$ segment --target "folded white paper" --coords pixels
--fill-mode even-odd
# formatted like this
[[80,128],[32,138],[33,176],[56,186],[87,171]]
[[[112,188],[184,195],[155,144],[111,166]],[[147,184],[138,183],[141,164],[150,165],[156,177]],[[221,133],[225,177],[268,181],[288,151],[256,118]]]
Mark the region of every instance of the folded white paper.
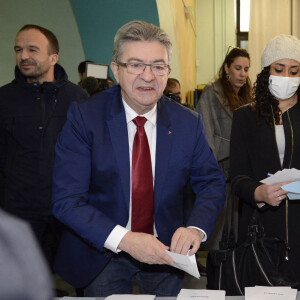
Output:
[[201,289],[203,290],[195,289],[181,289],[181,290],[177,297],[177,300],[185,300],[192,299],[196,300],[197,299],[202,300],[200,299],[213,300],[225,300],[225,291],[223,290],[209,290]]
[[300,170],[293,168],[291,169],[284,169],[275,173],[274,175],[270,174],[270,176],[260,181],[261,182],[266,184],[271,185],[277,184],[286,181],[299,181],[300,179]]
[[166,251],[172,259],[173,259],[174,263],[173,267],[180,269],[197,278],[200,278],[200,275],[198,269],[196,260],[195,255],[190,256],[188,255],[183,255],[175,253],[168,251]]
[[[119,299],[126,300],[153,300],[155,299],[155,295],[137,295],[125,294],[119,295],[121,294],[114,294],[116,295],[112,295],[105,298],[105,300],[121,300]],[[86,299],[85,297],[84,299]]]
[[284,169],[275,173],[276,174],[271,174],[266,178],[260,181],[261,182],[266,184],[271,185],[277,184],[286,181],[293,181],[293,182],[281,186],[282,190],[288,191],[287,196],[288,196],[290,200],[299,200],[300,198],[300,170],[293,168],[291,169]]

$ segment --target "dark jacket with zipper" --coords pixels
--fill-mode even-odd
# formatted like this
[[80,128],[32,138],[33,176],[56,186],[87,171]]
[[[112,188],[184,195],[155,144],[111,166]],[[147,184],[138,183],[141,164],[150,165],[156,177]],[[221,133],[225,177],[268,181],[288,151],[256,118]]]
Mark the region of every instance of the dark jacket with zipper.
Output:
[[[268,172],[273,174],[282,169],[287,168],[293,168],[300,169],[300,104],[298,99],[298,103],[282,114],[282,120],[284,128],[285,140],[285,151],[284,155],[283,166],[281,166],[274,127],[273,129],[262,120],[258,125],[256,114],[249,105],[243,106],[234,112],[231,136],[230,154],[231,160],[230,174],[232,180],[239,175],[246,175],[250,178],[243,179],[238,182],[236,186],[236,193],[240,200],[239,228],[238,241],[240,243],[245,241],[248,224],[255,208],[258,210],[260,219],[264,227],[266,235],[281,238],[288,242],[290,247],[289,256],[291,264],[297,272],[297,279],[300,280],[300,241],[299,237],[300,219],[300,200],[283,200],[281,204],[277,207],[273,207],[266,205],[259,209],[254,199],[254,190],[261,184],[259,181],[267,177]],[[286,220],[286,207],[287,206],[288,217]],[[286,230],[288,224],[288,235]]]
[[68,81],[66,72],[60,65],[56,64],[54,72],[56,82],[45,82],[41,85],[37,82],[29,84],[16,66],[15,71],[15,79],[10,83],[0,88],[0,174],[2,183],[1,200],[1,206],[8,211],[26,219],[32,217],[47,216],[51,214],[50,204],[51,200],[52,172],[54,160],[54,147],[58,136],[66,120],[67,110],[73,101],[81,102],[88,98],[87,93],[78,86]]

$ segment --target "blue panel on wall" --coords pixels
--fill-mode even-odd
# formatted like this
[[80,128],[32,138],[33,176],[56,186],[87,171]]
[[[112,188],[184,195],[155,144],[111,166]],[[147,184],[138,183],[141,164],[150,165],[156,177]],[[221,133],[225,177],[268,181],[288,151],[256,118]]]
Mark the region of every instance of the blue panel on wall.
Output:
[[99,63],[106,64],[110,64],[112,59],[113,45],[113,39],[116,32],[121,26],[130,21],[135,20],[143,20],[153,24],[159,26],[159,21],[156,0],[91,0],[87,1],[77,0],[70,0],[78,26],[81,37],[86,59]]

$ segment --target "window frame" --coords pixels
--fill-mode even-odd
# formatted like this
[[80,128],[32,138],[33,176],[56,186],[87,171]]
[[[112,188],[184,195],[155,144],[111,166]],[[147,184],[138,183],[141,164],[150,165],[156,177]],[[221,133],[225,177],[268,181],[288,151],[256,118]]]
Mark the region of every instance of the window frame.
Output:
[[237,43],[237,47],[241,47],[241,41],[248,41],[249,32],[247,31],[240,32],[240,0],[237,0],[236,5],[237,3],[237,26],[236,33]]

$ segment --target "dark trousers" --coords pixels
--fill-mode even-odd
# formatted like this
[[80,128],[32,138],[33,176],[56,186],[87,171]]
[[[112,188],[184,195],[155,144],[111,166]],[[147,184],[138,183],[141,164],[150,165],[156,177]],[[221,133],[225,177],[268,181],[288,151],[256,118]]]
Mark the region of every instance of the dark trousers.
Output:
[[138,262],[125,252],[120,252],[122,253],[112,255],[112,259],[110,261],[94,281],[84,289],[84,296],[89,297],[106,297],[113,294],[132,294],[135,279],[138,285],[140,294],[148,294],[163,297],[176,297],[181,290],[183,277],[183,271],[179,270],[167,265],[150,265]]

